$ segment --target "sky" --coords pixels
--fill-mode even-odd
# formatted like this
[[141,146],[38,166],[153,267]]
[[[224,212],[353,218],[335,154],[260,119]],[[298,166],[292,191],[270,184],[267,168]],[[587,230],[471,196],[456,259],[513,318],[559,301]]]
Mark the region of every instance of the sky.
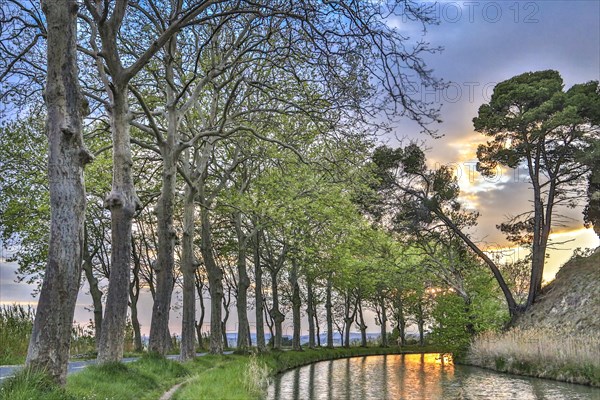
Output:
[[[445,50],[440,54],[427,55],[426,60],[436,76],[450,83],[448,89],[435,92],[420,89],[416,95],[424,99],[442,102],[442,123],[436,127],[443,138],[432,139],[416,134],[418,128],[410,122],[400,123],[393,135],[381,139],[391,145],[398,143],[397,138],[407,137],[426,141],[431,149],[427,155],[431,165],[452,163],[456,167],[464,204],[480,211],[479,225],[470,233],[486,249],[508,249],[509,245],[495,226],[505,220],[506,216],[517,213],[528,207],[531,196],[528,183],[523,179],[523,171],[506,171],[494,179],[485,179],[474,171],[476,146],[487,139],[473,130],[472,121],[480,105],[488,101],[496,83],[525,72],[552,69],[560,71],[567,88],[574,84],[600,79],[600,1],[555,1],[551,0],[523,1],[442,1],[433,6],[440,21],[440,25],[428,27],[426,35],[422,37],[434,46],[442,46]],[[554,231],[550,237],[556,241],[572,240],[557,250],[551,250],[544,277],[548,281],[552,279],[560,266],[569,259],[574,248],[597,247],[600,243],[593,230],[583,228],[581,208],[566,211],[572,219],[566,226]],[[31,297],[32,287],[24,283],[15,283],[15,266],[4,261],[8,254],[0,254],[0,304],[18,303],[35,305],[38,299]],[[75,320],[83,324],[91,318],[91,300],[84,287],[78,299]],[[146,292],[140,301],[140,320],[143,332],[149,332],[151,313],[150,297]],[[415,39],[421,38],[422,30],[399,19],[390,22]],[[180,310],[174,310],[171,325],[172,333],[180,330]],[[236,330],[235,314],[231,316],[228,331]],[[377,330],[371,315],[367,323],[372,331]],[[515,258],[525,254],[524,250],[512,249]],[[284,325],[284,331],[292,329]]]

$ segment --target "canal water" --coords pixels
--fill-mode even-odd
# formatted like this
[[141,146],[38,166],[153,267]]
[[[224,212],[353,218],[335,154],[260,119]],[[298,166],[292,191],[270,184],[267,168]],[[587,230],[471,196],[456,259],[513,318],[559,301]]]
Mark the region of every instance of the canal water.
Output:
[[438,354],[413,354],[405,355],[366,356],[320,362],[292,370],[276,376],[268,389],[267,399],[272,400],[342,400],[346,399],[359,400],[452,400],[465,399],[502,400],[600,400],[600,389],[548,380],[523,377],[499,373],[474,367],[444,363]]

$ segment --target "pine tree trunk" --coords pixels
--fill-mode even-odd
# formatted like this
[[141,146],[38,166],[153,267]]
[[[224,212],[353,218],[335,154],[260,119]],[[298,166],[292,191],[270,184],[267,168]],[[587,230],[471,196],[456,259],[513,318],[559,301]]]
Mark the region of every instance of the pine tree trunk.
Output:
[[47,112],[46,131],[49,143],[48,160],[48,170],[51,214],[48,259],[29,346],[26,362],[27,367],[44,370],[57,382],[65,384],[74,311],[81,278],[82,256],[86,199],[83,172],[84,164],[92,160],[84,146],[82,135],[82,99],[78,83],[77,50],[77,2],[70,0],[43,0],[42,7],[47,21],[47,75],[45,97]]

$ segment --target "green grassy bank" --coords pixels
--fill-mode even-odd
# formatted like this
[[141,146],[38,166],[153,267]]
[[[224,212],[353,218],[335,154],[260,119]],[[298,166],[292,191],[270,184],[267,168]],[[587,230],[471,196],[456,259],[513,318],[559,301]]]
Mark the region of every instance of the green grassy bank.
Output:
[[24,371],[12,378],[8,379],[0,388],[0,399],[21,400],[37,399],[44,400],[126,400],[130,399],[141,400],[159,399],[168,390],[176,384],[182,384],[172,398],[180,400],[201,398],[234,400],[259,399],[263,395],[269,376],[300,366],[324,360],[366,355],[432,352],[439,352],[441,348],[409,346],[401,348],[394,347],[386,348],[371,347],[367,348],[352,347],[347,349],[343,348],[305,350],[301,352],[287,351],[279,351],[256,355],[202,356],[191,362],[181,363],[150,355],[146,355],[136,362],[125,364],[112,364],[101,366],[91,366],[78,373],[69,376],[66,387],[60,388],[50,383],[43,374]]

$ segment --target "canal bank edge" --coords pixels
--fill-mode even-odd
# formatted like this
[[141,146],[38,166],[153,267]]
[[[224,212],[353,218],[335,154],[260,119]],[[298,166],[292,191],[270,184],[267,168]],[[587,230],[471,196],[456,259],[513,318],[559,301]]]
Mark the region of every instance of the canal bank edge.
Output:
[[[274,351],[246,356],[233,355],[228,357],[233,361],[230,368],[214,370],[210,377],[206,374],[201,374],[182,385],[169,399],[180,400],[197,399],[202,393],[202,398],[221,398],[211,391],[209,385],[216,385],[215,379],[221,378],[216,374],[227,374],[226,369],[240,369],[239,362],[245,360],[245,365],[239,373],[246,376],[246,380],[242,382],[231,379],[220,382],[219,384],[237,387],[237,399],[258,399],[264,396],[266,388],[265,379],[295,368],[322,361],[374,355],[435,353],[449,353],[439,346],[416,346],[393,347],[372,347],[328,348],[306,349],[302,351]],[[222,385],[221,390],[227,390]]]
[[600,387],[600,313],[600,247],[590,253],[576,255],[561,267],[554,280],[543,288],[540,297],[529,310],[519,317],[512,328],[505,332],[484,334],[474,339],[464,363],[496,371],[521,375]]

